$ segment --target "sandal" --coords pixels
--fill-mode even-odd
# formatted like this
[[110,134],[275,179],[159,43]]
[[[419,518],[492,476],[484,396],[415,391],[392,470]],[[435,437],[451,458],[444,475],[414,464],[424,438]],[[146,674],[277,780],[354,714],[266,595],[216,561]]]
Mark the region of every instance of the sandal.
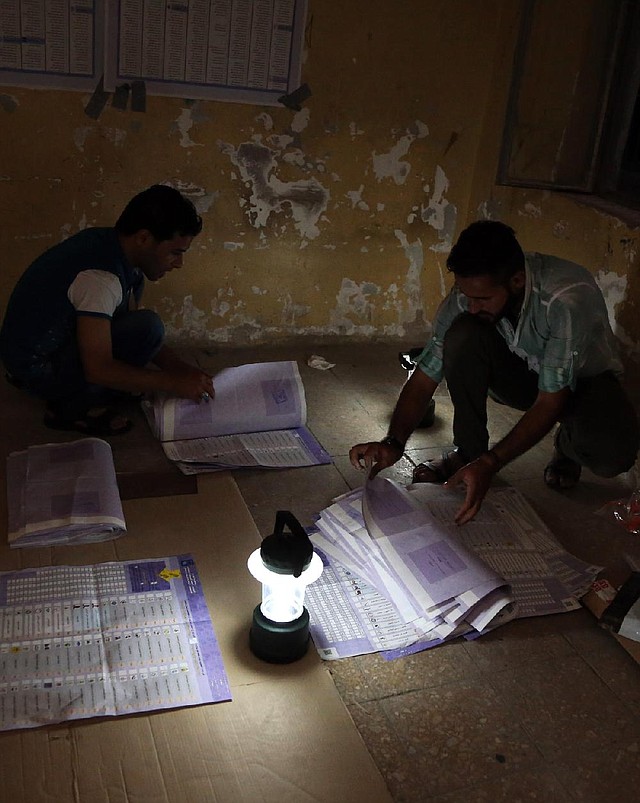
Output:
[[123,426],[114,426],[114,419],[121,417],[120,413],[112,408],[104,408],[99,412],[88,411],[83,415],[72,418],[66,418],[50,409],[45,414],[43,421],[44,425],[51,429],[65,431],[75,431],[87,436],[100,437],[117,435],[127,433],[132,427],[132,421],[126,418]]
[[556,450],[552,459],[544,469],[544,480],[546,485],[550,488],[557,490],[567,490],[573,488],[579,480],[581,475],[581,465],[575,461],[563,455]]
[[412,482],[417,483],[434,483],[443,484],[461,468],[468,462],[461,455],[457,448],[447,452],[443,452],[442,458],[423,462],[415,467],[413,474]]

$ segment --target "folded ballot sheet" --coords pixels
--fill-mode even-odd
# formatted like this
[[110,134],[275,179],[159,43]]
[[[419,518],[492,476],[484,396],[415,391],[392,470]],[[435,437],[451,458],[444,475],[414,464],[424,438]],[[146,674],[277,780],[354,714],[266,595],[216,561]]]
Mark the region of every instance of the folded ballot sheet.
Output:
[[72,442],[30,446],[27,450],[11,453],[7,460],[8,530],[9,547],[14,548],[97,542],[113,539],[125,534],[126,528],[116,477],[111,447],[106,441],[96,438],[83,438]]
[[249,364],[226,368],[213,377],[215,394],[212,399],[198,403],[159,394],[142,402],[143,410],[154,434],[161,442],[166,455],[186,474],[225,469],[256,467],[279,468],[316,465],[331,462],[331,458],[305,426],[307,410],[303,384],[295,360]]

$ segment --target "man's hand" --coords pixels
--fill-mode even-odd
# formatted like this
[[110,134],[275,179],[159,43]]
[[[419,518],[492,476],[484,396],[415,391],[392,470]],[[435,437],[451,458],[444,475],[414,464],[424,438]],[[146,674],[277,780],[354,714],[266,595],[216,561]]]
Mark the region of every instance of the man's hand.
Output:
[[444,487],[454,489],[462,485],[466,488],[465,501],[455,514],[455,524],[462,525],[473,519],[478,512],[489,488],[493,477],[499,467],[487,452],[461,468],[444,484]]
[[211,376],[197,368],[184,363],[180,368],[171,372],[174,374],[172,378],[172,395],[182,398],[189,399],[196,402],[205,402],[213,399],[215,392]]
[[394,464],[399,460],[403,453],[403,449],[400,443],[396,444],[392,444],[376,441],[356,445],[351,448],[349,454],[351,464],[357,469],[362,470],[368,470],[370,480],[374,477],[382,470]]

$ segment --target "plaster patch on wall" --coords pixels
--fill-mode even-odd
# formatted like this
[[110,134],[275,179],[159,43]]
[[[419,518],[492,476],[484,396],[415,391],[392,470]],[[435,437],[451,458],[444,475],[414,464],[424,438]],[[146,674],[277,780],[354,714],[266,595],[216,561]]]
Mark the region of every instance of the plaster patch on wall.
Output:
[[640,344],[634,341],[618,323],[615,316],[615,308],[625,300],[627,293],[628,277],[619,275],[614,272],[599,271],[594,277],[604,297],[610,323],[615,335],[624,345],[628,350],[636,354],[640,354]]
[[418,321],[424,319],[421,279],[424,262],[423,244],[419,238],[411,244],[403,231],[395,229],[394,233],[404,251],[406,258],[409,263],[403,288],[406,296],[406,306],[400,304],[397,309],[398,315],[398,323],[403,325],[408,324],[414,324]]
[[175,179],[170,182],[163,182],[176,189],[189,198],[196,208],[196,211],[201,215],[209,211],[211,206],[220,193],[216,191],[207,192],[205,188],[190,182],[186,182],[178,179]]
[[635,264],[637,253],[637,242],[635,238],[628,237],[620,239],[620,243],[625,258],[630,268]]
[[359,189],[356,191],[350,191],[345,194],[347,198],[351,201],[352,207],[353,208],[357,207],[362,210],[368,211],[370,207],[367,203],[362,200],[362,193],[364,189],[364,185],[360,185]]
[[181,309],[172,316],[172,321],[169,328],[176,331],[175,322],[179,316],[183,322],[180,328],[180,338],[198,341],[206,337],[207,329],[207,317],[204,311],[197,308],[193,303],[193,297],[190,295],[186,295],[183,300]]
[[482,202],[478,205],[477,211],[478,219],[491,220],[500,220],[502,207],[502,202],[490,199]]
[[[360,284],[348,278],[344,278],[336,298],[336,305],[330,312],[330,324],[336,331],[346,334],[351,334],[357,331],[361,332],[363,325],[373,332],[375,328],[371,323],[375,307],[369,297],[380,295],[380,287],[370,282],[365,281]],[[353,322],[352,317],[359,321],[359,326]]]
[[91,128],[87,126],[79,127],[74,130],[73,137],[74,145],[80,152],[84,152],[84,146],[88,135],[91,130]]
[[301,150],[297,149],[284,154],[282,157],[283,161],[290,164],[293,164],[299,167],[305,167],[306,161],[304,154]]
[[233,242],[224,242],[223,245],[224,250],[233,251],[239,250],[245,248],[245,243]]
[[97,127],[85,126],[74,129],[73,137],[74,145],[80,152],[84,152],[84,148],[88,137],[91,134],[103,135],[105,139],[111,142],[117,147],[121,146],[127,138],[127,131],[116,127]]
[[404,136],[399,139],[389,152],[381,154],[373,152],[372,159],[374,172],[379,182],[386,178],[392,178],[397,185],[404,184],[411,168],[409,162],[400,159],[408,153],[411,143],[419,138],[424,138],[429,134],[428,127],[423,123],[417,120],[411,130]]
[[[430,250],[437,252],[447,252],[451,249],[457,221],[457,208],[444,197],[449,188],[449,182],[442,168],[437,165],[435,174],[433,190],[427,206],[423,206],[421,210],[421,219],[438,232],[440,242],[430,246]],[[429,187],[425,186],[425,192],[429,193]]]
[[316,224],[327,207],[330,193],[314,178],[299,181],[283,182],[273,174],[277,164],[274,152],[264,145],[252,142],[240,144],[237,149],[226,143],[219,143],[222,150],[239,170],[243,181],[252,189],[247,212],[251,225],[257,228],[264,228],[272,212],[280,213],[285,205],[289,205],[295,227],[302,236],[308,239],[313,239],[319,235],[319,229]]
[[174,122],[171,127],[172,131],[178,130],[180,137],[180,147],[187,148],[197,146],[203,146],[203,143],[198,143],[192,140],[189,133],[195,122],[191,108],[183,108],[179,116]]
[[280,135],[275,135],[268,137],[267,141],[269,144],[269,146],[276,150],[283,150],[294,142],[294,138],[287,134],[282,134]]
[[530,202],[526,202],[522,210],[518,210],[518,215],[535,219],[539,219],[542,215],[542,209]]
[[559,239],[570,239],[570,225],[568,221],[560,220],[553,224],[552,231],[554,236]]
[[310,118],[310,111],[308,108],[304,108],[295,114],[291,124],[291,130],[298,133],[304,130],[308,125]]
[[255,117],[257,122],[262,123],[266,131],[271,131],[274,125],[272,117],[268,113],[264,112]]
[[287,294],[284,298],[278,299],[284,302],[281,314],[281,324],[288,327],[296,325],[298,319],[304,317],[309,314],[311,307],[307,305],[296,303],[293,301],[291,295]]
[[15,96],[3,93],[0,93],[0,107],[5,111],[9,113],[13,112],[17,109],[19,104],[18,100]]
[[103,128],[105,138],[117,146],[121,146],[125,140],[127,136],[127,131],[118,128],[112,127]]
[[627,277],[618,275],[614,272],[608,272],[600,270],[594,277],[604,297],[610,324],[615,333],[616,331],[616,321],[615,310],[616,306],[624,301],[627,289]]

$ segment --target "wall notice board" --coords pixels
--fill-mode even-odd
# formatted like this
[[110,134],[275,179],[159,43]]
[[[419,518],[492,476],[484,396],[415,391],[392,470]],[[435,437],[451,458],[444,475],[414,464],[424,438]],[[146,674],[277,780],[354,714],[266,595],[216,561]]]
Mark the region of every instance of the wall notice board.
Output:
[[166,0],[0,0],[0,84],[51,89],[91,90],[103,79],[104,90],[111,91],[124,84],[143,81],[148,94],[275,105],[280,97],[295,90],[299,85],[307,0],[183,0],[177,3]]

